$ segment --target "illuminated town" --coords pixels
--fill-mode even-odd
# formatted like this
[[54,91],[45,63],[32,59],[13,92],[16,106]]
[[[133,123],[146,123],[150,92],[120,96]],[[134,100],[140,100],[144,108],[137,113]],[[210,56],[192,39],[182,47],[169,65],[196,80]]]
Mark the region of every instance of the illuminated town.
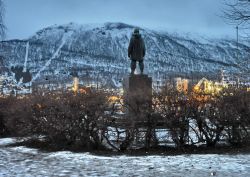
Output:
[[200,177],[213,176],[246,177],[250,175],[250,0],[178,0],[172,1],[166,0],[36,0],[0,0],[0,177],[31,176],[48,177],[52,176],[125,177]]

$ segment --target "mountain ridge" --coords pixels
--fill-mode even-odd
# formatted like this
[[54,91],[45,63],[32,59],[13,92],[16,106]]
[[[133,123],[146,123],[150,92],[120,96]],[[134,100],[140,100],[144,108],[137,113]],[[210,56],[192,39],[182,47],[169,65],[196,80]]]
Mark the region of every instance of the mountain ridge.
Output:
[[[58,80],[67,80],[70,76],[71,71],[77,72],[84,82],[87,80],[99,80],[106,84],[113,80],[119,80],[129,73],[129,67],[130,63],[127,54],[128,43],[135,26],[122,23],[113,23],[109,22],[102,24],[88,24],[80,25],[75,23],[71,23],[62,25],[54,25],[41,29],[28,39],[20,40],[18,39],[0,42],[0,56],[2,56],[4,66],[10,70],[11,67],[20,66],[26,67],[32,75],[32,82],[39,82],[47,77],[53,78],[53,81]],[[150,29],[140,28],[142,35],[144,38],[147,50],[145,60],[145,70],[153,79],[166,78],[166,75],[173,73],[188,74],[196,72],[211,73],[216,73],[222,68],[234,73],[238,73],[249,70],[249,62],[247,65],[241,64],[250,59],[250,46],[245,44],[239,43],[237,50],[237,44],[234,40],[226,39],[202,39],[202,40],[186,38],[179,36],[174,36],[168,33],[158,32]]]

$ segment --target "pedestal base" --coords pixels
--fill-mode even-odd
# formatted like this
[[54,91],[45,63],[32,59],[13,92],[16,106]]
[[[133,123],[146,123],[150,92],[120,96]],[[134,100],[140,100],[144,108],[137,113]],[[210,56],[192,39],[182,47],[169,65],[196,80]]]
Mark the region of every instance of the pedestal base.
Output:
[[124,96],[124,100],[126,108],[126,112],[129,117],[133,119],[146,119],[148,115],[151,111],[152,103],[152,78],[147,75],[131,75],[123,79]]

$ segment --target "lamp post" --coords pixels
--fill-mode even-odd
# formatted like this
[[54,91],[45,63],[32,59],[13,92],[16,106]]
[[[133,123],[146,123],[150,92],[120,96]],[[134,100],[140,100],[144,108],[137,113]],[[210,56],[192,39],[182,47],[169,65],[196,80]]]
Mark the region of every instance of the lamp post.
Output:
[[238,50],[239,46],[239,38],[238,34],[239,28],[237,24],[236,29],[236,33],[237,37],[236,35],[237,41],[237,61],[239,58],[238,59],[239,52],[239,48]]

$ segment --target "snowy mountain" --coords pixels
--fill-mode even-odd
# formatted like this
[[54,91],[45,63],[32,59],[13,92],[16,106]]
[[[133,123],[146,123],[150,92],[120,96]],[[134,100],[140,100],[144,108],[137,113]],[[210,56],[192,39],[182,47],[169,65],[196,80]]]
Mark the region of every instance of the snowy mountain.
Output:
[[[18,69],[25,73],[29,73],[33,76],[31,82],[36,83],[48,80],[53,81],[64,82],[71,79],[71,73],[77,73],[84,83],[93,80],[109,84],[118,85],[114,82],[120,80],[129,73],[130,62],[127,56],[127,51],[128,43],[134,28],[134,26],[121,23],[108,23],[102,24],[80,25],[71,23],[64,25],[56,25],[45,28],[37,32],[36,34],[25,40],[13,40],[0,42],[0,63],[12,73]],[[203,37],[195,37],[197,38],[185,37],[141,28],[141,32],[144,38],[147,50],[145,61],[145,72],[154,78],[163,78],[172,73],[187,74],[198,72],[217,74],[222,68],[234,73],[249,71],[249,65],[243,63],[250,59],[250,45],[240,43],[237,50],[237,44],[234,40],[226,39],[207,39]]]

